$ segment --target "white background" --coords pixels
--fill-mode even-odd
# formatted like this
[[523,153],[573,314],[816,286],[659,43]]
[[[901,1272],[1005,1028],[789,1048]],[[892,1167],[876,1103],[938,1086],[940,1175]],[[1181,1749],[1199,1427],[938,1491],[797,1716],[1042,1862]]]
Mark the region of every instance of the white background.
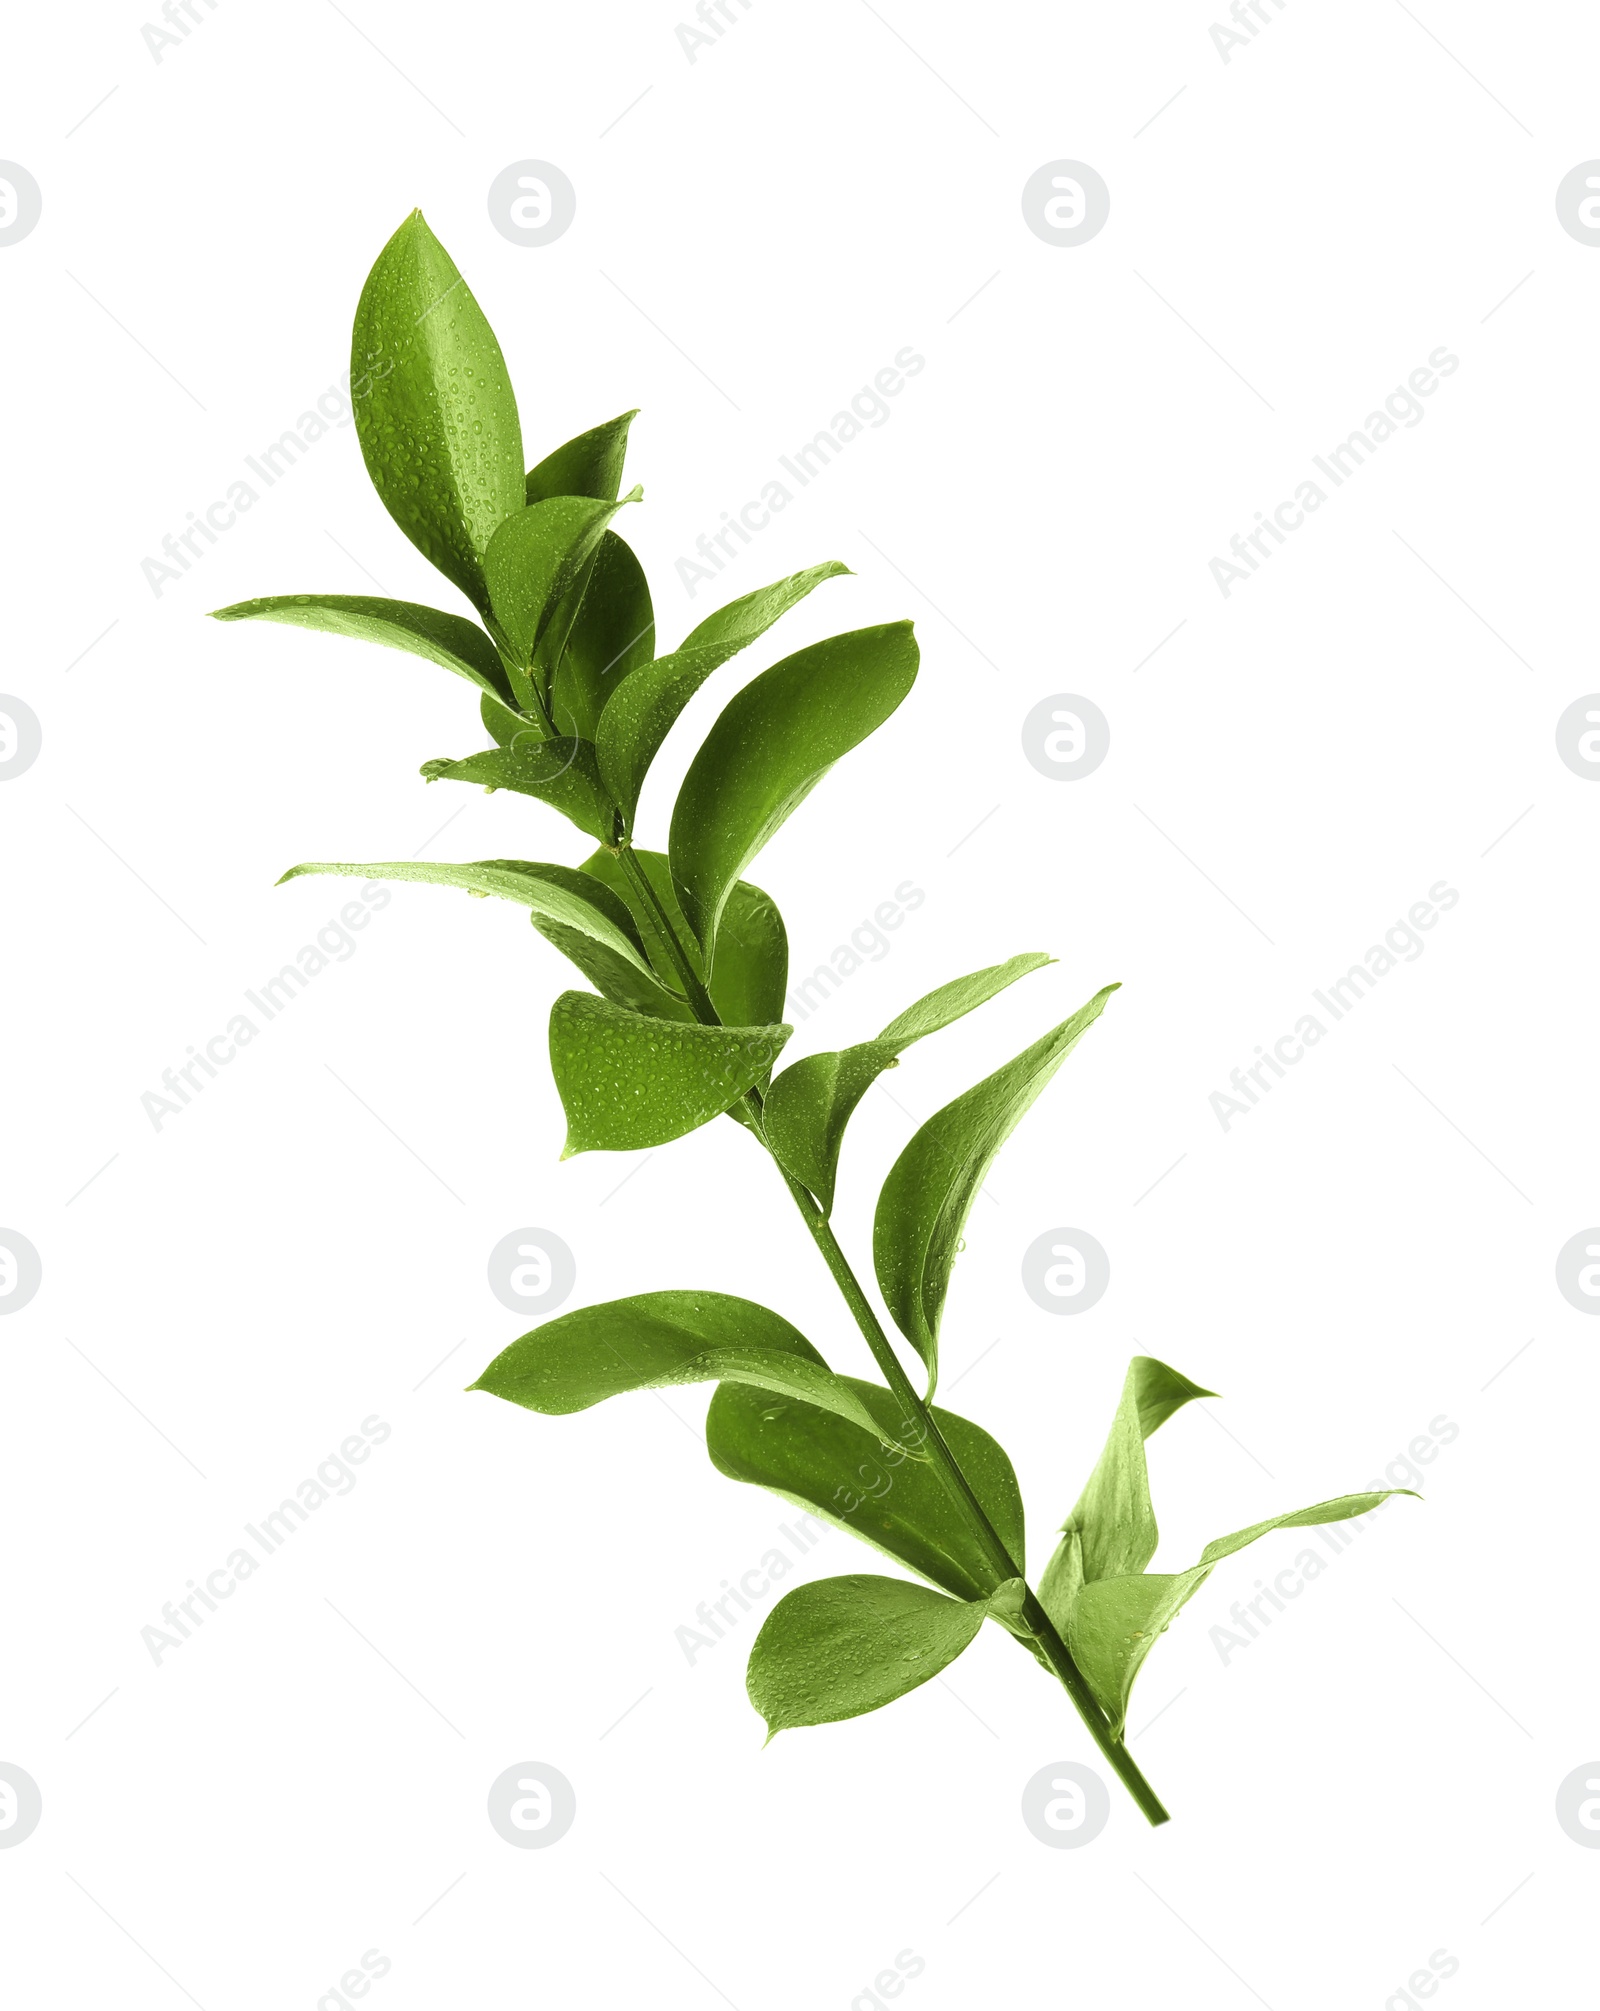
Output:
[[[43,1252],[44,1288],[0,1327],[5,1650],[0,1755],[41,1783],[45,1820],[0,1866],[8,1984],[28,2006],[307,2007],[376,1948],[374,2003],[845,2007],[907,1948],[926,1964],[904,1999],[1377,2010],[1441,1949],[1450,2007],[1590,2001],[1579,1931],[1599,1864],[1556,1824],[1555,1789],[1598,1751],[1589,1609],[1596,1327],[1556,1293],[1555,1252],[1594,1220],[1594,789],[1556,759],[1556,717],[1594,688],[1595,253],[1557,225],[1559,179],[1598,153],[1590,13],[1292,0],[1224,64],[1205,8],[753,6],[691,64],[670,6],[464,10],[220,3],[156,63],[129,8],[25,9],[10,26],[0,148],[43,187],[40,227],[1,253],[9,446],[0,513],[11,635],[3,684],[43,721],[42,757],[4,789],[8,1066],[0,1220]],[[1063,1697],[994,1628],[941,1680],[875,1716],[762,1744],[742,1676],[757,1613],[689,1667],[673,1632],[768,1549],[787,1508],[709,1468],[697,1389],[548,1421],[460,1390],[520,1328],[486,1289],[486,1253],[511,1228],[543,1226],[577,1253],[576,1303],[697,1284],[766,1300],[853,1373],[866,1359],[776,1182],[732,1124],[640,1159],[558,1157],[543,1017],[568,970],[510,907],[410,888],[184,1112],[155,1129],[139,1102],[338,910],[348,882],[272,883],[299,858],[581,858],[586,845],[541,805],[420,785],[418,763],[480,745],[474,695],[425,663],[296,630],[209,626],[206,609],[270,591],[379,591],[458,606],[375,500],[349,426],[331,434],[158,597],[140,567],[345,373],[352,307],[370,261],[420,204],[501,335],[530,457],[635,404],[628,534],[652,573],[664,648],[720,600],[832,555],[852,566],[702,692],[656,769],[644,827],[658,838],[688,754],[738,680],[818,635],[910,614],[924,646],[915,695],[799,812],[757,866],[808,970],[908,879],[927,900],[796,1036],[794,1053],[862,1038],[945,977],[1035,946],[1061,961],[912,1055],[854,1122],[837,1222],[864,1271],[875,1186],[916,1122],[1115,977],[1125,987],[1000,1160],[974,1215],[945,1320],[946,1399],[1004,1440],[1023,1480],[1037,1570],[1100,1445],[1130,1352],[1155,1352],[1227,1398],[1183,1413],[1150,1449],[1167,1569],[1228,1528],[1365,1484],[1440,1417],[1459,1428],[1423,1481],[1226,1667],[1209,1631],[1302,1545],[1285,1534],[1223,1566],[1155,1652],[1134,1696],[1135,1749],[1175,1819],[1151,1833],[1123,1797],[1092,1847],[1051,1852],[1020,1821],[1023,1782],[1092,1748]],[[871,429],[693,601],[673,567],[906,344],[928,364]],[[194,1638],[155,1666],[139,1634],[371,1414],[393,1436]],[[1227,1132],[1207,1101],[1441,878],[1461,899],[1402,966]],[[1207,568],[1442,344],[1461,365],[1379,455],[1227,599]],[[568,1774],[579,1819],[556,1848],[513,1851],[484,1818],[488,1782],[529,1758]],[[577,223],[549,249],[514,246],[488,220],[490,179],[527,157],[558,162],[578,189]],[[1057,692],[1091,696],[1112,722],[1109,760],[1081,782],[1046,780],[1022,758],[1022,717]],[[1112,190],[1109,226],[1077,250],[1043,244],[1022,221],[1023,181],[1063,156],[1092,163]],[[1021,1251],[1063,1224],[1106,1245],[1112,1286],[1092,1312],[1053,1319],[1022,1292]],[[890,1568],[831,1532],[807,1571]]]

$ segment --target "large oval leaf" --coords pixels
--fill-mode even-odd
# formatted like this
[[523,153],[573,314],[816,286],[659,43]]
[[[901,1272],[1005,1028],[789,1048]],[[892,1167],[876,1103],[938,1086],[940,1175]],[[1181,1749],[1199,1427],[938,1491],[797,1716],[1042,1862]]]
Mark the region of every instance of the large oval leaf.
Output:
[[893,1166],[880,1194],[874,1222],[874,1259],[878,1282],[897,1325],[928,1365],[931,1391],[937,1379],[938,1332],[954,1260],[971,1204],[994,1156],[1118,986],[1112,984],[1020,1056],[945,1107],[921,1127]]
[[587,1150],[634,1150],[658,1145],[684,1135],[728,1109],[767,1072],[793,1029],[787,1026],[706,1027],[647,1017],[585,993],[567,992],[555,1001],[550,1020],[550,1055],[554,1077],[569,1124],[563,1159]]
[[312,862],[298,865],[282,875],[278,884],[306,875],[333,875],[453,887],[472,894],[497,896],[530,908],[536,920],[543,919],[589,938],[647,977],[653,976],[630,912],[607,888],[579,870],[556,865],[514,860],[491,860],[462,864],[404,861],[367,864]]
[[639,415],[636,408],[579,435],[553,451],[526,474],[525,501],[530,505],[559,494],[614,501],[618,497],[631,421]]
[[[717,1469],[732,1479],[764,1487],[860,1537],[959,1598],[981,1598],[994,1580],[989,1558],[931,1466],[917,1459],[920,1426],[882,1385],[845,1378],[878,1423],[875,1436],[809,1404],[764,1398],[751,1391],[724,1386],[714,1394],[705,1422],[708,1452]],[[935,1407],[933,1417],[1018,1571],[1025,1571],[1025,1528],[1022,1501],[1010,1460],[994,1438],[963,1417]],[[883,1453],[882,1442],[908,1448],[902,1459]]]
[[901,1014],[876,1039],[842,1051],[806,1056],[786,1069],[775,1081],[764,1105],[764,1127],[769,1145],[786,1168],[814,1194],[826,1215],[832,1210],[840,1151],[848,1121],[872,1082],[898,1059],[907,1047],[965,1015],[1023,976],[1052,962],[1044,953],[1027,953],[938,987]]
[[669,655],[640,667],[626,689],[614,689],[595,734],[601,771],[630,824],[648,768],[684,707],[711,673],[760,636],[823,580],[850,572],[836,560],[813,567],[744,596],[711,614]]
[[615,818],[598,776],[591,742],[563,737],[542,737],[535,729],[519,735],[513,744],[492,748],[461,760],[437,759],[424,763],[420,772],[428,782],[444,779],[474,783],[489,789],[507,789],[534,797],[559,810],[587,835],[605,841],[611,838]]
[[753,857],[835,763],[886,720],[909,692],[917,672],[918,650],[909,621],[839,635],[793,655],[754,679],[726,706],[691,765],[674,807],[669,847],[673,877],[684,913],[702,945],[711,946],[727,893]]
[[873,1432],[875,1421],[845,1379],[834,1376],[811,1343],[779,1315],[752,1301],[716,1292],[658,1291],[571,1312],[521,1337],[500,1353],[472,1386],[549,1416],[571,1414],[622,1392],[727,1379],[774,1393],[799,1397]]
[[421,552],[484,612],[490,607],[482,558],[499,523],[524,504],[525,480],[518,412],[500,346],[461,274],[416,210],[391,237],[368,276],[357,307],[352,341],[351,382],[356,427],[368,472],[390,514]]
[[261,619],[367,640],[406,651],[455,672],[505,704],[514,703],[511,687],[494,645],[482,628],[464,618],[422,605],[364,596],[299,594],[254,599],[212,611],[212,618],[222,621]]
[[747,1692],[767,1724],[769,1740],[781,1730],[844,1720],[877,1709],[925,1683],[954,1661],[975,1637],[989,1613],[1012,1620],[1019,1616],[1025,1589],[1019,1579],[1008,1580],[986,1599],[961,1602],[907,1581],[860,1574],[815,1581],[787,1593],[767,1616],[753,1645],[747,1667]]

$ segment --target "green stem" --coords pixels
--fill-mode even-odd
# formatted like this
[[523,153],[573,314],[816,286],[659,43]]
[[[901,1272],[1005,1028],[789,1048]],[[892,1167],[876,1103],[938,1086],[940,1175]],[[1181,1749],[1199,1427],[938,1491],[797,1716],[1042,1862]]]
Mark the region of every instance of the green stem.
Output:
[[[1024,1576],[971,1488],[928,1405],[906,1373],[833,1232],[808,1192],[778,1167],[823,1258],[897,1400],[917,1419],[936,1470],[950,1497],[981,1540],[997,1582]],[[1023,1620],[1074,1704],[1100,1750],[1153,1826],[1169,1820],[1167,1812],[1121,1741],[1116,1737],[1061,1635],[1031,1588],[1025,1588]]]
[[[903,1407],[908,1421],[915,1419],[935,1471],[951,1500],[980,1541],[998,1583],[1025,1577],[974,1493],[928,1405],[907,1374],[823,1212],[809,1191],[786,1171],[766,1147],[888,1385]],[[1116,1737],[1056,1626],[1024,1579],[1023,1621],[1082,1718],[1097,1746],[1153,1827],[1169,1820],[1168,1813],[1120,1739]],[[632,845],[625,843],[618,849],[624,875],[653,915],[695,1014],[707,1026],[722,1023]],[[759,1124],[764,1100],[753,1088],[746,1100],[757,1121],[754,1128],[766,1143]]]

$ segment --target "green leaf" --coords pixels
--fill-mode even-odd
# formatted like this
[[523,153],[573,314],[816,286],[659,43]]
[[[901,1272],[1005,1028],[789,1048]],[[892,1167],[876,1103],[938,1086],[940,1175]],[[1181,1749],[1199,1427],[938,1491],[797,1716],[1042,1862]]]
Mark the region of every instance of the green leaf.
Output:
[[800,651],[754,679],[725,707],[689,768],[673,811],[669,849],[673,878],[684,913],[702,945],[711,946],[727,893],[749,862],[835,763],[886,720],[909,692],[916,675],[919,654],[909,621],[843,634]]
[[638,416],[637,408],[581,434],[553,451],[526,474],[525,500],[529,506],[559,494],[613,501],[618,497],[631,421]]
[[677,718],[708,675],[754,641],[824,580],[850,572],[835,560],[810,568],[745,596],[714,612],[695,628],[675,652],[638,668],[625,689],[615,688],[601,714],[595,736],[602,773],[631,824],[646,773]]
[[519,737],[514,745],[492,748],[462,760],[436,759],[425,763],[420,772],[427,781],[446,779],[478,784],[489,789],[507,789],[532,796],[559,810],[587,835],[605,842],[611,838],[614,816],[598,775],[590,742],[562,737],[543,738],[534,729]]
[[1051,1618],[1063,1629],[1077,1591],[1084,1582],[1142,1572],[1157,1550],[1158,1528],[1150,1497],[1144,1441],[1189,1400],[1216,1396],[1157,1359],[1137,1355],[1130,1361],[1114,1420],[1096,1466],[1063,1530],[1063,1535],[1041,1581],[1040,1597]]
[[937,1380],[938,1334],[951,1271],[971,1204],[995,1155],[1085,1031],[1098,1018],[1116,985],[1111,986],[1014,1060],[945,1107],[923,1125],[897,1160],[881,1190],[874,1223],[874,1262],[879,1285],[897,1325],[928,1365],[931,1390]]
[[530,920],[542,936],[564,954],[605,999],[647,1016],[692,1023],[695,1015],[685,999],[657,976],[588,935],[563,924],[550,921],[535,913]]
[[1105,1577],[1083,1584],[1073,1601],[1064,1631],[1072,1654],[1111,1721],[1114,1736],[1122,1736],[1133,1682],[1158,1637],[1185,1603],[1206,1580],[1217,1562],[1273,1530],[1332,1523],[1366,1514],[1397,1493],[1414,1493],[1402,1488],[1348,1495],[1263,1521],[1207,1544],[1199,1564],[1181,1573]]
[[211,612],[218,621],[262,619],[371,641],[410,652],[464,677],[504,704],[514,703],[510,684],[494,645],[481,628],[462,617],[422,605],[364,596],[300,594],[253,599]]
[[608,529],[602,536],[579,588],[573,589],[578,601],[575,617],[563,633],[554,668],[553,707],[556,723],[564,730],[593,741],[603,710],[625,680],[650,663],[655,648],[655,624],[649,587],[636,555],[622,538]]
[[355,315],[350,375],[356,427],[368,472],[392,518],[425,556],[485,613],[490,605],[482,561],[496,528],[524,503],[523,451],[516,404],[499,344],[461,274],[416,210],[387,243],[367,278]]
[[485,728],[498,746],[507,747],[529,736],[540,740],[553,737],[548,720],[536,710],[522,711],[513,701],[509,704],[486,694],[480,701],[480,715]]
[[[788,955],[786,932],[776,904],[761,890],[742,880],[729,893],[709,992],[720,1019],[728,1026],[763,1026],[781,1022],[786,992]],[[601,880],[630,908],[655,969],[664,983],[676,986],[677,973],[654,913],[636,894],[616,855],[603,849],[584,862],[583,870]],[[696,976],[705,983],[704,963],[679,907],[665,856],[637,848],[634,853],[686,950]],[[686,1006],[679,1016],[692,1017]]]
[[991,1612],[1014,1619],[1020,1612],[1024,1588],[1020,1580],[1008,1580],[986,1599],[960,1602],[906,1581],[866,1575],[851,1575],[812,1582],[788,1593],[768,1615],[750,1651],[746,1683],[751,1702],[767,1723],[769,1740],[781,1730],[844,1720],[877,1709],[927,1682],[962,1654]]
[[827,1215],[833,1206],[839,1156],[847,1123],[868,1088],[911,1044],[953,1023],[1026,974],[1053,961],[1043,953],[1027,953],[939,987],[902,1013],[875,1039],[838,1052],[811,1055],[791,1065],[776,1079],[766,1100],[764,1126],[768,1142],[786,1168],[814,1194]]
[[648,978],[653,976],[631,915],[608,889],[581,871],[557,865],[511,860],[491,860],[464,864],[439,864],[405,861],[364,864],[314,862],[298,865],[282,875],[278,884],[306,875],[333,875],[454,887],[473,894],[497,896],[528,907],[535,916],[588,938]]
[[[872,1434],[810,1404],[764,1398],[751,1391],[724,1386],[714,1394],[706,1419],[707,1448],[714,1466],[729,1478],[764,1488],[859,1537],[961,1599],[980,1598],[994,1581],[988,1557],[932,1467],[919,1458],[921,1426],[882,1385],[844,1378],[878,1423]],[[1026,1570],[1024,1507],[1011,1463],[1001,1446],[977,1425],[958,1415],[934,1407],[934,1419],[1017,1570]],[[885,1444],[904,1447],[900,1456],[882,1451]]]
[[724,1380],[803,1399],[874,1433],[876,1424],[849,1383],[833,1374],[811,1343],[779,1315],[749,1300],[714,1292],[661,1290],[566,1314],[521,1337],[504,1350],[472,1386],[547,1415],[570,1414],[627,1391]]
[[550,1018],[551,1065],[569,1126],[563,1159],[585,1150],[632,1150],[655,1146],[684,1135],[731,1107],[769,1068],[792,1031],[789,1026],[705,1027],[646,1017],[592,995],[568,991],[557,998]]
[[638,500],[643,491],[637,490],[618,502],[559,496],[519,509],[498,526],[483,559],[493,612],[515,661],[526,672],[563,599],[595,552],[609,519],[626,504]]

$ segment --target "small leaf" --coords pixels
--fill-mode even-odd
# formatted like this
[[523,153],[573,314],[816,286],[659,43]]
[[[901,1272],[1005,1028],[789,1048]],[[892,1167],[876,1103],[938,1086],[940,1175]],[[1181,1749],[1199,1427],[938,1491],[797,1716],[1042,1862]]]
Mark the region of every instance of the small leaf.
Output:
[[[918,1458],[922,1427],[882,1385],[843,1377],[877,1422],[871,1435],[807,1403],[774,1401],[747,1390],[723,1386],[713,1397],[706,1419],[707,1449],[713,1464],[730,1479],[761,1486],[859,1537],[961,1599],[980,1598],[994,1580],[989,1558],[932,1467]],[[977,1425],[958,1415],[934,1407],[934,1419],[1018,1571],[1026,1569],[1023,1506],[1012,1464],[1001,1446]],[[885,1445],[905,1448],[899,1457],[882,1449]]]
[[553,496],[566,495],[614,501],[619,493],[631,420],[638,416],[637,408],[581,434],[552,452],[526,474],[525,503],[532,505]]
[[499,525],[484,556],[484,570],[495,618],[517,663],[526,671],[562,600],[596,550],[609,519],[643,493],[637,489],[619,503],[559,496],[517,510]]
[[588,1150],[632,1150],[659,1145],[688,1133],[729,1108],[768,1070],[792,1031],[789,1026],[705,1027],[646,1017],[589,994],[568,992],[557,998],[550,1018],[551,1065],[570,1127],[563,1158]]
[[459,761],[440,759],[426,762],[420,771],[427,781],[446,779],[506,789],[532,796],[556,808],[587,835],[606,842],[612,836],[613,812],[600,782],[591,742],[562,737],[544,738],[530,730],[509,746],[496,747]]
[[945,1107],[923,1125],[896,1161],[881,1190],[874,1223],[874,1262],[879,1285],[897,1325],[929,1366],[931,1391],[937,1378],[938,1334],[951,1271],[971,1204],[995,1155],[1085,1031],[1098,1018],[1115,985],[1111,986],[1014,1060]]
[[917,674],[918,652],[909,621],[843,634],[800,651],[754,679],[725,708],[689,768],[674,808],[669,847],[673,878],[684,913],[702,946],[711,947],[727,893],[753,857],[836,762],[884,722],[907,695]]
[[[655,645],[655,624],[649,587],[637,557],[622,538],[609,529],[602,536],[578,590],[578,608],[554,658],[553,711],[559,728],[593,740],[605,706],[626,679],[651,662]],[[560,621],[559,616],[546,639],[546,654]]]
[[562,1315],[511,1343],[471,1386],[548,1415],[570,1414],[627,1391],[724,1380],[803,1399],[874,1433],[875,1421],[846,1379],[834,1376],[813,1346],[782,1317],[749,1300],[714,1292],[661,1290]]
[[1216,1396],[1158,1360],[1138,1355],[1130,1362],[1113,1422],[1099,1460],[1064,1528],[1062,1539],[1041,1580],[1040,1597],[1051,1618],[1063,1629],[1078,1589],[1085,1582],[1143,1572],[1157,1548],[1158,1528],[1150,1497],[1144,1441],[1189,1400]]
[[1053,961],[1043,953],[1028,953],[941,986],[909,1008],[872,1040],[842,1051],[808,1056],[791,1065],[777,1078],[765,1102],[764,1125],[768,1143],[789,1171],[815,1194],[825,1214],[832,1210],[840,1151],[847,1123],[869,1086],[908,1046],[964,1016],[1024,975]]
[[769,1739],[784,1729],[839,1721],[873,1711],[920,1686],[953,1662],[974,1639],[994,1603],[1014,1612],[1021,1582],[1009,1580],[989,1599],[959,1601],[903,1580],[853,1574],[814,1582],[790,1591],[768,1615],[752,1647],[747,1670],[747,1689],[752,1703],[767,1723]]
[[524,504],[524,479],[520,424],[504,358],[492,330],[452,260],[415,210],[384,247],[364,286],[355,315],[350,373],[356,427],[367,469],[388,511],[413,543],[485,613],[490,606],[482,559],[499,524]]
[[745,596],[714,612],[695,628],[675,652],[639,668],[624,695],[619,687],[611,692],[595,735],[602,773],[631,824],[646,773],[675,721],[705,679],[734,655],[755,641],[823,580],[850,572],[836,560],[810,568]]
[[588,935],[535,914],[530,918],[541,935],[568,958],[603,998],[647,1016],[692,1023],[695,1015],[685,999],[666,982]]
[[1274,1517],[1207,1544],[1199,1564],[1182,1573],[1105,1577],[1083,1584],[1075,1596],[1064,1629],[1071,1653],[1112,1722],[1113,1735],[1122,1736],[1133,1682],[1160,1633],[1207,1578],[1218,1561],[1273,1530],[1332,1523],[1366,1514],[1397,1493],[1414,1493],[1401,1488],[1343,1496],[1300,1511]]
[[[725,1026],[759,1026],[779,1023],[782,1016],[787,984],[788,949],[785,928],[775,903],[761,890],[742,880],[730,891],[709,990],[714,1007]],[[663,982],[676,987],[677,973],[652,910],[638,898],[617,856],[602,850],[584,862],[583,870],[596,876],[629,907],[656,970]],[[705,983],[704,963],[679,907],[665,855],[653,851],[636,848],[634,852],[685,949],[697,977]]]
[[480,627],[462,617],[421,605],[363,596],[298,594],[254,599],[213,611],[212,618],[222,621],[261,619],[363,639],[410,652],[467,678],[504,705],[514,703],[510,684],[493,643]]
[[536,920],[543,919],[587,937],[649,978],[652,974],[631,915],[608,889],[578,870],[557,865],[511,860],[491,860],[465,864],[438,864],[410,861],[363,864],[315,862],[298,865],[282,875],[278,884],[309,874],[334,875],[445,886],[506,899],[530,908]]

